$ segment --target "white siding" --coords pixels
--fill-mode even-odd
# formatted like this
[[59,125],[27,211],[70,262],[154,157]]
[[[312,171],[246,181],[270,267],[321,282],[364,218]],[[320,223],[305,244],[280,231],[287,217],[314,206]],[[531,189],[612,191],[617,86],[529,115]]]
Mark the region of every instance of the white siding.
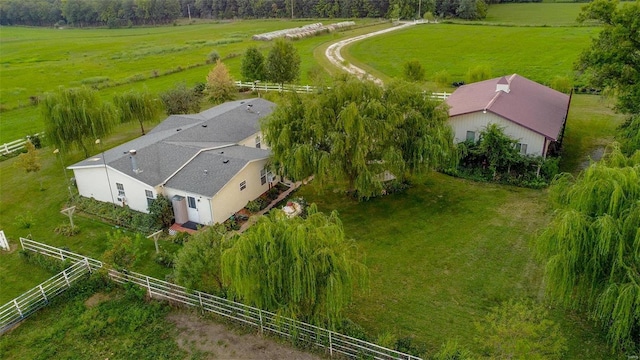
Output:
[[211,203],[211,199],[205,196],[185,191],[167,187],[164,187],[164,192],[170,201],[173,196],[178,195],[185,197],[192,197],[196,199],[196,209],[191,209],[190,213],[189,221],[193,221],[200,224],[209,225],[213,224],[212,218]]
[[139,181],[129,176],[108,167],[108,177],[104,167],[96,167],[94,168],[81,168],[73,170],[78,190],[80,195],[105,202],[113,202],[119,205],[123,204],[117,200],[118,192],[116,183],[123,184],[126,199],[126,203],[131,209],[142,212],[148,213],[148,207],[146,194],[145,190],[153,191],[154,197],[157,197],[157,192],[155,188]]
[[[269,189],[269,183],[267,182],[261,186],[260,172],[266,165],[267,159],[252,162],[248,164],[225,185],[211,200],[215,222],[223,222],[236,212],[245,207],[248,202],[257,198]],[[246,180],[246,188],[240,191],[240,183]]]
[[512,122],[494,114],[489,112],[486,113],[478,112],[456,116],[449,119],[450,124],[454,130],[455,137],[454,142],[458,143],[466,140],[467,131],[472,131],[476,132],[476,140],[478,140],[479,133],[485,129],[490,124],[496,124],[504,129],[505,134],[520,143],[527,144],[527,155],[538,155],[542,156],[544,154],[545,138],[544,136]]

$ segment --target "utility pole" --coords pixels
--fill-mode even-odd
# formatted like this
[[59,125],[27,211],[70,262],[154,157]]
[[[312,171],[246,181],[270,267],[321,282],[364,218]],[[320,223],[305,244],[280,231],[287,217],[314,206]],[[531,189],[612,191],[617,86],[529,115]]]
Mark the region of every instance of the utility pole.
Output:
[[187,4],[188,8],[188,12],[189,20],[191,21],[190,5],[191,4]]
[[291,0],[291,17],[293,20],[294,16],[294,1],[296,0]]

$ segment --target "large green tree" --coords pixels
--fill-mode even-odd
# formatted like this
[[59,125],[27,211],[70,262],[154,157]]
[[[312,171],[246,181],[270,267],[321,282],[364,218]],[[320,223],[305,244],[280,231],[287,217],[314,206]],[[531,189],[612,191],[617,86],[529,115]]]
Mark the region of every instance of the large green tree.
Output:
[[252,82],[258,80],[265,80],[265,61],[264,57],[260,51],[256,47],[252,46],[247,49],[243,57],[241,65],[241,74],[244,81]]
[[96,138],[101,138],[110,133],[116,121],[117,116],[113,106],[107,103],[103,103],[96,91],[86,87],[68,89],[60,88],[57,92],[47,94],[40,103],[48,141],[55,147],[65,151],[75,147],[81,149],[87,157],[90,155],[89,151]]
[[592,164],[575,178],[568,173],[558,178],[550,189],[550,201],[556,209],[553,220],[537,241],[537,251],[545,263],[545,282],[549,296],[564,305],[576,309],[584,309],[605,328],[613,349],[638,350],[640,335],[640,151],[631,158],[625,157],[614,145],[604,160]]
[[354,241],[346,239],[343,227],[336,212],[326,215],[317,211],[315,204],[308,207],[307,218],[296,217],[290,219],[281,211],[273,211],[267,216],[261,217],[256,224],[238,238],[232,247],[222,254],[222,271],[223,277],[236,297],[250,305],[276,312],[282,315],[319,325],[334,328],[341,323],[345,306],[349,303],[355,288],[366,284],[367,270],[358,258],[358,253]]
[[281,38],[277,38],[274,43],[268,55],[265,66],[267,80],[281,84],[293,82],[295,80],[299,77],[301,59],[297,51],[291,42]]
[[617,96],[617,109],[624,113],[640,115],[640,59],[638,55],[640,51],[640,1],[623,3],[620,7],[617,0],[597,0],[585,6],[579,16],[578,21],[595,20],[601,22],[604,27],[597,38],[593,40],[591,47],[583,52],[576,66],[581,71],[586,75],[588,81],[595,86],[609,89]]
[[152,120],[158,115],[160,107],[159,108],[160,103],[147,91],[140,92],[132,90],[122,93],[114,94],[114,104],[118,111],[120,121],[124,123],[134,121],[134,120],[139,122],[141,129],[142,135],[145,135],[144,122]]
[[382,88],[372,83],[348,77],[335,81],[332,87],[312,96],[292,94],[262,124],[263,134],[272,151],[272,163],[277,170],[290,179],[300,180],[313,175],[320,186],[333,185],[348,191],[355,191],[360,198],[368,198],[381,193],[385,174],[390,173],[402,181],[412,174],[420,173],[454,160],[452,130],[447,124],[448,113],[446,108],[425,96],[420,88],[405,82],[397,82]]

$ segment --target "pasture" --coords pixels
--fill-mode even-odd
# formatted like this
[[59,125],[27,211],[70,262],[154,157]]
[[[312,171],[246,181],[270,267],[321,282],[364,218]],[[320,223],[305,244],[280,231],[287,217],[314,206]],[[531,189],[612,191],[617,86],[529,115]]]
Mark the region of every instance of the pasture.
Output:
[[[269,43],[251,40],[253,34],[309,24],[313,20],[299,21],[262,20],[196,24],[183,26],[123,29],[64,29],[5,27],[0,35],[0,46],[3,51],[0,60],[0,104],[2,121],[0,125],[0,143],[8,142],[43,130],[43,124],[38,108],[32,104],[31,97],[38,97],[61,86],[70,87],[85,85],[100,88],[100,93],[105,100],[110,101],[114,93],[133,89],[147,89],[153,93],[160,93],[181,82],[189,86],[206,81],[206,76],[213,65],[207,63],[208,53],[217,51],[235,79],[240,79],[240,67],[242,56],[247,47],[256,46],[266,55],[270,47]],[[294,43],[302,59],[300,78],[302,84],[310,83],[307,72],[317,66],[313,56],[314,49],[320,44],[339,38],[370,31],[370,24],[373,28],[390,26],[370,20],[358,20],[358,24],[366,27],[299,40]],[[340,20],[324,20],[325,24]]]
[[445,70],[451,75],[452,81],[463,81],[469,69],[480,65],[489,66],[494,77],[515,73],[547,85],[556,76],[574,77],[573,65],[581,51],[590,44],[590,38],[598,33],[598,28],[582,27],[516,27],[450,24],[425,24],[390,33],[384,36],[374,37],[355,43],[347,47],[347,59],[377,76],[386,79],[403,76],[403,64],[412,59],[418,59],[425,70],[427,80],[432,81],[435,73]]
[[584,3],[567,3],[538,3],[534,5],[526,3],[516,3],[494,4],[489,7],[486,18],[482,22],[494,25],[501,25],[520,26],[524,25],[531,26],[573,26],[578,25],[576,19]]

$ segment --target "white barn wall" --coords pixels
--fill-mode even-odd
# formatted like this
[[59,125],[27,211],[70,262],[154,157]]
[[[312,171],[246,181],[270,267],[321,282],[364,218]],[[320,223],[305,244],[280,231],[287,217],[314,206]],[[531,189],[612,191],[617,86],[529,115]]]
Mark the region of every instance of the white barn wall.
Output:
[[[269,181],[261,186],[260,175],[260,171],[267,165],[267,159],[254,161],[249,163],[224,186],[211,200],[213,210],[214,222],[223,222],[236,212],[245,207],[248,202],[257,198],[269,189]],[[247,186],[245,190],[240,191],[240,183],[246,180]]]
[[450,124],[454,130],[455,138],[454,143],[466,141],[466,131],[475,131],[477,141],[480,132],[484,130],[489,124],[496,124],[504,129],[504,133],[513,139],[521,143],[527,144],[527,155],[536,155],[543,156],[545,149],[545,137],[535,132],[496,115],[490,112],[485,113],[481,112],[476,112],[457,116],[449,118]]
[[[74,169],[74,175],[78,191],[81,196],[89,198],[93,198],[99,201],[112,203],[112,198],[109,192],[109,185],[107,181],[106,173],[104,167],[93,167],[87,168]],[[117,195],[117,190],[113,197],[114,199]]]

